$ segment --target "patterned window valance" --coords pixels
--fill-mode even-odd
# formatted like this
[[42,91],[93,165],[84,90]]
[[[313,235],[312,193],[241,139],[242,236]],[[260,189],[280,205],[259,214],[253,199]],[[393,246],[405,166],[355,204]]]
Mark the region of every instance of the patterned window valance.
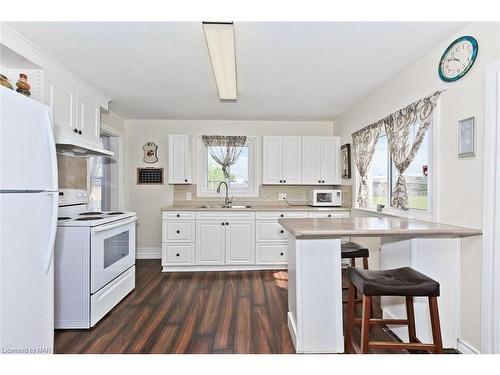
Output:
[[[408,199],[405,179],[403,174],[414,159],[432,121],[432,116],[437,102],[442,91],[436,92],[409,105],[402,109],[395,112],[383,119],[352,134],[353,142],[354,160],[361,178],[357,202],[360,207],[366,207],[368,202],[368,195],[367,172],[372,159],[378,137],[383,126],[388,138],[388,145],[392,160],[399,174],[397,181],[392,191],[391,206],[397,208],[408,209]],[[414,138],[410,140],[410,130],[418,125]]]
[[246,136],[236,136],[202,135],[202,141],[207,146],[211,156],[218,164],[222,166],[222,170],[226,179],[230,178],[229,172],[226,170],[237,161],[244,146],[246,142]]

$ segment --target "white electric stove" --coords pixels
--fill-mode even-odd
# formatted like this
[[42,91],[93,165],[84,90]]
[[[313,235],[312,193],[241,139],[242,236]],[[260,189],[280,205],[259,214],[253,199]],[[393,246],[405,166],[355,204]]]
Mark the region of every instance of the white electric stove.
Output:
[[55,248],[55,328],[89,328],[93,326],[131,291],[135,286],[135,221],[137,220],[135,212],[112,211],[106,212],[87,211],[87,192],[82,190],[62,189],[59,193],[58,225]]

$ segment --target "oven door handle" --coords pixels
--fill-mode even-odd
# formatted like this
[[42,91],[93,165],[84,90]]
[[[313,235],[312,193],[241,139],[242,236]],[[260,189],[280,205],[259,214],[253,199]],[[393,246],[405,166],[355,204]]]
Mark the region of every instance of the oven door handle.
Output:
[[92,234],[108,230],[122,226],[135,222],[137,219],[137,217],[133,217],[126,220],[121,220],[108,225],[106,225],[98,226],[92,229]]

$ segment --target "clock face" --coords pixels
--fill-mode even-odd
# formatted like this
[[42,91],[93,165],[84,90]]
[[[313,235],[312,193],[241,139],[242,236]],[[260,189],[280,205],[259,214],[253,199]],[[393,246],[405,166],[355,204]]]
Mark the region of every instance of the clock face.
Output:
[[469,36],[464,36],[454,41],[446,50],[441,58],[438,70],[440,78],[444,81],[450,82],[458,80],[467,73],[474,63],[477,56],[478,46],[476,39]]

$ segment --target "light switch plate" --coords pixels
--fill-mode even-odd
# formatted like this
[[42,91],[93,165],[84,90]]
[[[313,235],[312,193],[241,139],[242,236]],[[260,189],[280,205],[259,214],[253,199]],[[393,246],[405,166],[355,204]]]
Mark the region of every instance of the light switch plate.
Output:
[[287,193],[279,193],[279,200],[285,200],[287,195],[285,194]]

